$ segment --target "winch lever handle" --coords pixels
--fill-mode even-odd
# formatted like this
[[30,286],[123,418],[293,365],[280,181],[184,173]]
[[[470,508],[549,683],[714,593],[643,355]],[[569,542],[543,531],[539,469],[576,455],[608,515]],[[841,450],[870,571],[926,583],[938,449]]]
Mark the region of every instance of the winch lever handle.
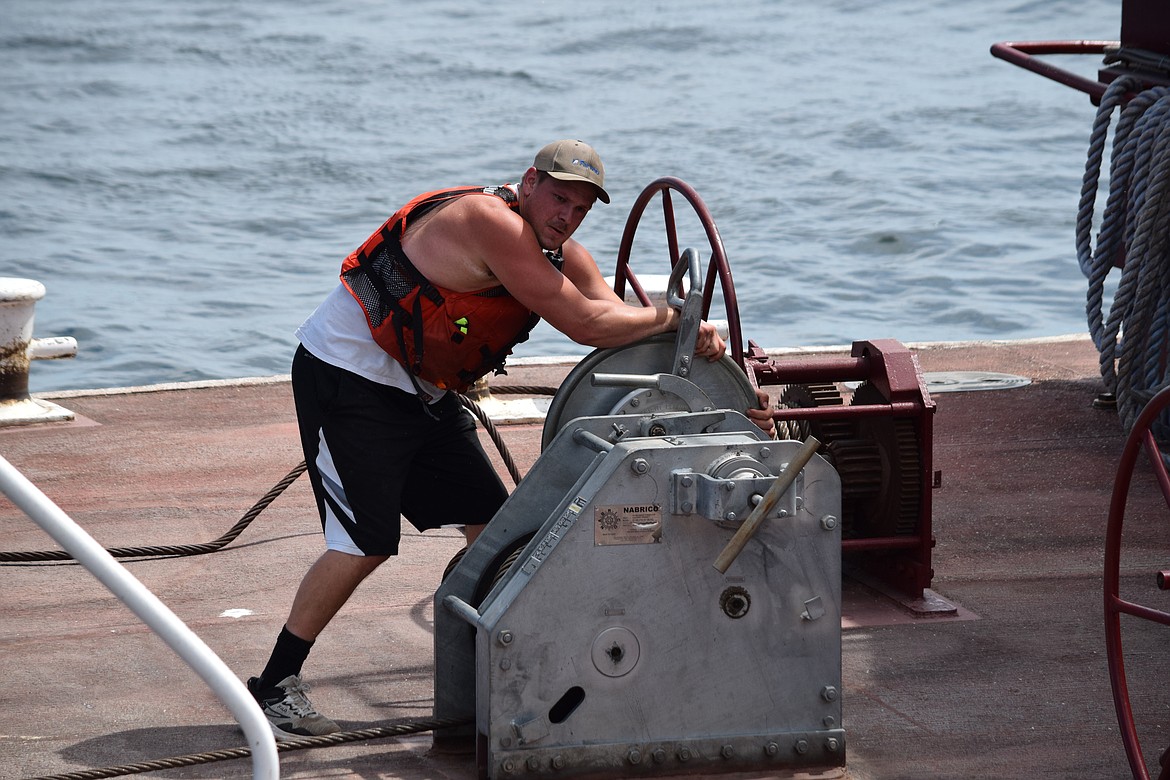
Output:
[[714,562],[713,567],[724,574],[752,537],[756,534],[765,518],[783,495],[791,486],[801,471],[821,446],[820,441],[810,435],[798,451],[771,485],[760,502],[755,507]]
[[[666,294],[669,305],[680,310],[684,307],[690,291],[702,293],[701,261],[697,250],[688,247],[683,253],[678,263],[673,266],[668,279]],[[686,291],[683,290],[682,283],[684,275],[689,275],[689,284]]]
[[[687,248],[673,268],[669,277],[667,287],[667,300],[669,305],[679,310],[679,323],[676,335],[675,353],[670,373],[685,378],[689,376],[702,320],[704,292],[702,286],[701,263],[697,249]],[[689,287],[684,295],[682,289],[683,276],[689,273]]]

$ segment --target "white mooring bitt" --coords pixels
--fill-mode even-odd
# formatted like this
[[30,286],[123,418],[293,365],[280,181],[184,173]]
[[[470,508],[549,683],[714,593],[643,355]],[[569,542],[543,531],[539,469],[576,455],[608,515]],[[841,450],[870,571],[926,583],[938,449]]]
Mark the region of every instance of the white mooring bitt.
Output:
[[0,277],[0,427],[25,424],[74,420],[75,413],[48,401],[31,398],[29,394],[29,362],[36,359],[58,359],[76,356],[77,342],[72,337],[57,337],[36,339],[32,338],[35,303],[46,295],[44,285],[34,280],[5,277]]

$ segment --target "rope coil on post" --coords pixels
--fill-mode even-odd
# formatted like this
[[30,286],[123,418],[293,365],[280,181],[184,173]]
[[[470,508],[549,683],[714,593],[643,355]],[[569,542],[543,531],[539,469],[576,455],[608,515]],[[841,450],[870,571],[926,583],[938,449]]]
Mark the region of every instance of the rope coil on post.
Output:
[[[1138,93],[1126,103],[1126,97],[1139,90],[1140,82],[1126,75],[1111,84],[1102,97],[1091,135],[1077,218],[1076,241],[1078,264],[1089,281],[1086,308],[1090,334],[1100,356],[1100,370],[1107,390],[1117,396],[1119,417],[1128,430],[1148,400],[1170,382],[1167,364],[1167,335],[1170,328],[1170,113],[1170,87],[1156,87]],[[1106,139],[1114,110],[1124,104],[1113,132],[1108,197],[1094,248],[1091,239],[1093,215]],[[1104,287],[1111,270],[1120,265],[1121,273],[1112,302],[1105,313]]]

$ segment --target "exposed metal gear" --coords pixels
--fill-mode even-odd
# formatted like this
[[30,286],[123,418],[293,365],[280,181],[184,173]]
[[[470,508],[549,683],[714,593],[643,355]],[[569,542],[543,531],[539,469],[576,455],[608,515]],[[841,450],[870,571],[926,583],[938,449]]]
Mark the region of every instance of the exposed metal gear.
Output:
[[[812,434],[825,444],[821,452],[837,470],[842,482],[842,530],[844,538],[864,538],[913,534],[918,527],[922,485],[920,453],[914,419],[904,417],[868,417],[781,421],[779,434],[784,438],[803,439]],[[780,406],[784,408],[807,408],[845,405],[843,398],[835,383],[788,385],[781,393]],[[850,406],[883,404],[888,402],[872,384],[863,381],[852,394]]]
[[[853,532],[862,537],[905,535],[913,535],[919,526],[923,485],[921,454],[915,420],[909,417],[883,416],[858,418],[861,445],[843,442],[836,443],[841,461],[835,464],[845,484],[847,479],[858,490],[842,498],[850,507],[854,522]],[[885,404],[889,401],[869,382],[863,382],[853,393],[851,405]]]
[[[780,408],[814,408],[832,406],[843,406],[844,402],[842,395],[835,384],[831,383],[788,384],[781,392],[779,404]],[[782,438],[804,441],[811,434],[824,444],[836,439],[848,437],[853,434],[853,427],[850,421],[840,419],[796,420],[780,421],[778,435]]]

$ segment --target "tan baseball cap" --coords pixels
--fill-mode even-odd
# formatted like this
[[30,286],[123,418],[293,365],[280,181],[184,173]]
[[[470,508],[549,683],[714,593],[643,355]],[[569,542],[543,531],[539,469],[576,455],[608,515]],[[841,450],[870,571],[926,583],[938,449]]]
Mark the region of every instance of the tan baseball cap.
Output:
[[604,167],[598,154],[592,147],[579,140],[564,139],[556,141],[545,146],[537,153],[533,165],[538,171],[543,171],[557,179],[571,181],[585,181],[594,185],[598,192],[598,197],[603,203],[610,204],[610,198],[604,187]]

